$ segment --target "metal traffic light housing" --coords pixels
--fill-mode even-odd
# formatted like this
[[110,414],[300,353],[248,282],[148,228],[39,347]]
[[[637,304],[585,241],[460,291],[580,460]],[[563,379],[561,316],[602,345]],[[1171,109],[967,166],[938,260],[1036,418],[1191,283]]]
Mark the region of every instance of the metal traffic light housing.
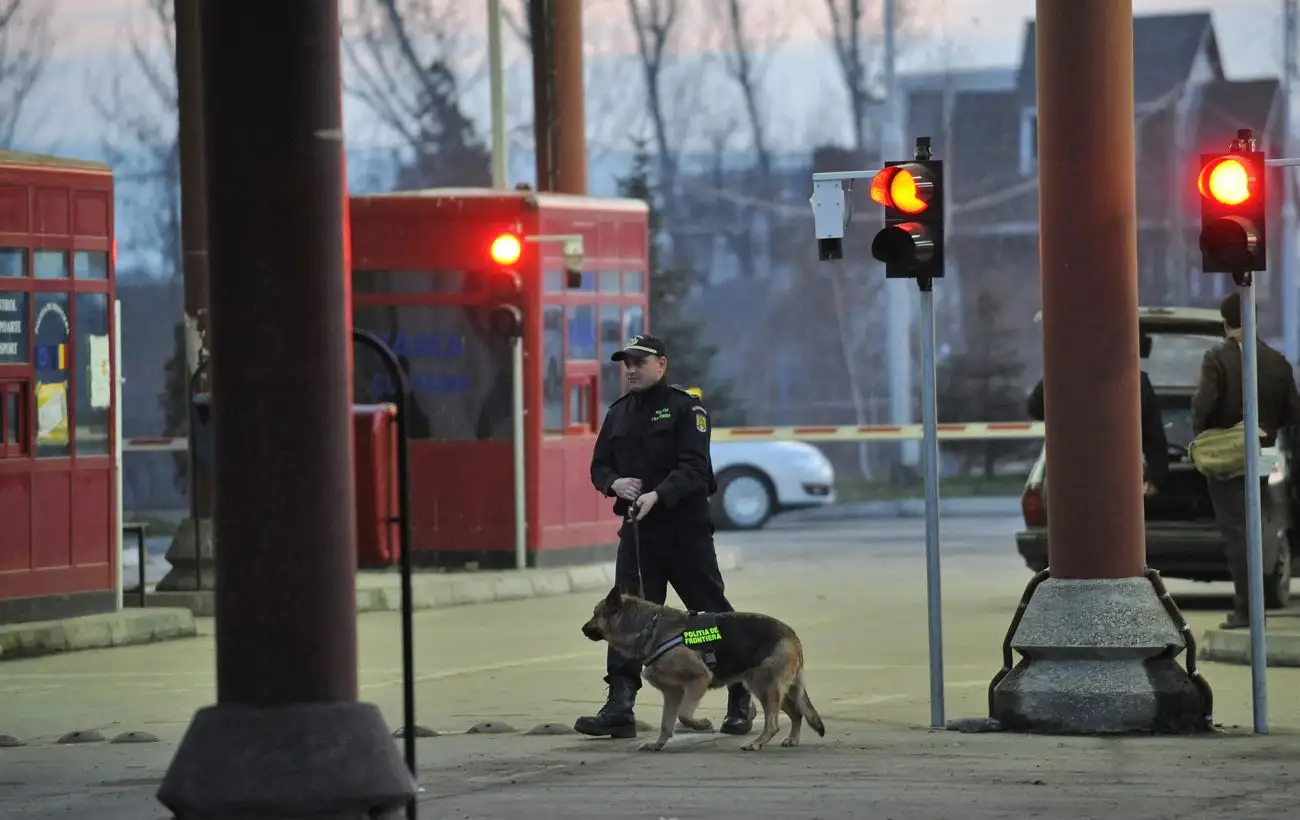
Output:
[[1239,143],[1234,143],[1234,149],[1224,153],[1202,154],[1197,183],[1201,201],[1201,228],[1199,242],[1202,258],[1202,270],[1206,273],[1240,273],[1266,271],[1267,265],[1266,216],[1267,217],[1265,152],[1238,150]]
[[870,193],[871,199],[885,207],[885,226],[874,238],[871,247],[872,256],[886,265],[886,278],[933,279],[942,278],[944,273],[944,197],[942,160],[916,159],[907,161],[888,162],[872,179]]

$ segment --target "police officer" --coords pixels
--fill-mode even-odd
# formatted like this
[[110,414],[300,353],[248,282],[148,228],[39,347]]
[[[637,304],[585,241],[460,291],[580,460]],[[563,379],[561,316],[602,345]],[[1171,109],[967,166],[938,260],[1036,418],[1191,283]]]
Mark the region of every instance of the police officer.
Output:
[[[637,552],[628,513],[635,517],[639,531],[639,574],[644,598],[664,604],[670,583],[688,609],[707,612],[731,612],[714,549],[709,497],[717,488],[711,465],[709,417],[700,400],[684,389],[664,382],[668,363],[664,341],[650,335],[633,336],[611,359],[622,364],[630,390],[611,405],[595,444],[590,473],[595,488],[616,500],[615,513],[624,516],[616,562],[616,582],[634,587],[638,582]],[[607,659],[608,700],[596,715],[578,718],[574,730],[589,736],[636,737],[634,702],[641,683],[641,664],[609,649]],[[750,733],[755,712],[750,696],[742,684],[730,686],[727,713],[720,731],[740,735]]]

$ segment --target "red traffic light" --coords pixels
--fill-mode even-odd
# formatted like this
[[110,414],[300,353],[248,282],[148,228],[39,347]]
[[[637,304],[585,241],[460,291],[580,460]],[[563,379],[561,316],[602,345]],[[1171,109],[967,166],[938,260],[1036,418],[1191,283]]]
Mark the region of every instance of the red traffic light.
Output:
[[930,208],[930,201],[935,191],[934,179],[928,169],[920,165],[904,164],[884,168],[875,175],[871,182],[870,193],[872,200],[886,207],[890,207],[911,215],[919,214]]
[[510,233],[503,233],[495,238],[490,247],[490,255],[492,260],[499,265],[508,266],[518,262],[522,253],[522,245],[518,237]]
[[1224,205],[1235,206],[1245,203],[1255,196],[1258,179],[1258,174],[1252,163],[1240,157],[1228,155],[1218,157],[1203,163],[1198,179],[1198,190],[1202,196]]

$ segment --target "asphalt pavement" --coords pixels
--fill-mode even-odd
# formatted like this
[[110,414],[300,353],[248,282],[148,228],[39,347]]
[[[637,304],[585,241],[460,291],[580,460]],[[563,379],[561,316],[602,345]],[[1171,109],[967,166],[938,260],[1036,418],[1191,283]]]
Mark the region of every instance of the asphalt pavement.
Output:
[[[741,753],[741,739],[713,734],[681,734],[661,753],[635,752],[638,741],[611,741],[545,733],[597,708],[603,697],[603,652],[578,631],[595,600],[578,595],[432,610],[415,615],[417,721],[443,734],[420,742],[421,817],[500,818],[555,816],[604,818],[861,817],[926,820],[1044,817],[1267,818],[1296,816],[1294,774],[1300,747],[1300,669],[1269,670],[1273,735],[1250,737],[1249,668],[1207,664],[1223,734],[1201,739],[1067,739],[929,731],[923,522],[916,519],[785,523],[778,520],[759,534],[719,534],[719,543],[744,549],[744,568],[728,577],[728,595],[739,609],[769,613],[790,623],[804,640],[809,692],[829,728],[826,739],[806,731],[800,748]],[[27,746],[0,749],[0,818],[165,818],[152,795],[194,710],[214,700],[212,623],[204,619],[199,639],[8,662],[0,668],[0,733],[20,738]],[[943,519],[946,718],[985,716],[988,682],[1001,665],[1000,645],[1029,574],[1013,548],[1014,519]],[[360,615],[360,679],[363,698],[379,704],[391,726],[400,725],[400,631],[395,613]],[[1221,619],[1224,586],[1169,583],[1198,633]],[[59,745],[57,739],[70,732],[150,732],[158,743]],[[656,721],[660,698],[647,686],[636,711],[641,721]],[[709,694],[700,714],[720,722],[726,694]],[[511,732],[466,733],[473,727]]]

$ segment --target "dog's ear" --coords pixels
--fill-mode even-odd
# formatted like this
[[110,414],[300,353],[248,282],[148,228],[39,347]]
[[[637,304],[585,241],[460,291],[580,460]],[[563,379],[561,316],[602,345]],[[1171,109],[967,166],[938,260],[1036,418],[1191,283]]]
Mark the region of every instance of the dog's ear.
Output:
[[621,606],[622,600],[622,593],[618,585],[612,587],[605,600],[604,605],[607,610],[616,610]]
[[623,595],[637,597],[643,597],[641,591],[640,585],[637,583],[628,583],[619,585],[619,588]]

